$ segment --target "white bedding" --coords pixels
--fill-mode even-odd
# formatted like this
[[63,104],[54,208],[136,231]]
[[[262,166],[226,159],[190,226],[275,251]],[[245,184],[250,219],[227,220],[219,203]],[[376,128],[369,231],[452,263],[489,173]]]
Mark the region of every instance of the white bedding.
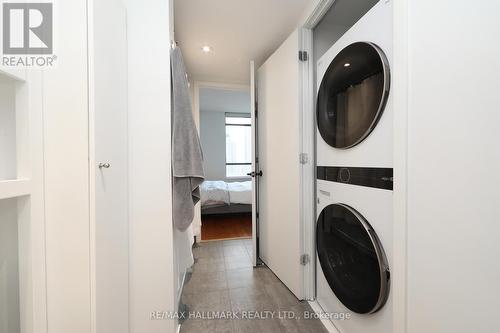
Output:
[[201,193],[201,202],[202,206],[210,206],[234,204],[252,204],[252,186],[251,181],[241,182],[231,182],[227,183],[223,181],[204,181],[200,187]]
[[201,203],[202,206],[219,205],[230,204],[229,196],[229,192],[227,187],[227,183],[223,181],[205,181],[200,185]]
[[252,181],[246,181],[244,182],[233,182],[227,183],[229,194],[230,199],[230,203],[237,204],[252,204]]

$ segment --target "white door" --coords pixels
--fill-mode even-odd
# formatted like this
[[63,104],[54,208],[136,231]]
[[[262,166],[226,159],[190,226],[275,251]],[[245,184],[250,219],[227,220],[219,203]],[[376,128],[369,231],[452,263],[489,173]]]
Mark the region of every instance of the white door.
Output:
[[258,179],[257,172],[259,167],[257,161],[257,125],[258,125],[256,117],[258,113],[256,109],[257,105],[256,95],[257,91],[256,82],[256,73],[254,60],[250,62],[250,84],[251,106],[252,132],[252,172],[254,176],[252,178],[252,187],[253,191],[252,200],[252,238],[253,248],[252,255],[253,265],[257,267],[257,262],[259,257],[258,250],[258,222],[257,218],[258,208]]
[[300,65],[298,57],[300,42],[300,32],[295,30],[280,47],[258,70],[258,153],[260,170],[264,173],[259,179],[259,250],[261,259],[298,298],[303,298],[302,286],[303,276],[303,268],[299,262],[302,250],[301,215],[301,167],[299,159],[301,147]]
[[97,333],[112,332],[128,332],[128,308],[129,304],[128,291],[129,286],[128,277],[129,272],[128,259],[129,252],[128,215],[128,168],[127,93],[127,60],[126,15],[125,9],[119,0],[95,0],[93,4],[89,25],[91,29],[90,65],[91,81],[91,102],[94,132],[93,139],[94,157],[93,166],[95,181],[95,217],[94,290],[94,301]]

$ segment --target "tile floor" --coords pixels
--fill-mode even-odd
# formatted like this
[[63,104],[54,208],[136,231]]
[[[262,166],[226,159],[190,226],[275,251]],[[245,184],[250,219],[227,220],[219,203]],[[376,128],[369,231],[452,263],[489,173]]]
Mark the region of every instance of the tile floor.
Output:
[[[181,333],[231,333],[235,332],[248,333],[254,332],[265,333],[269,332],[320,333],[327,332],[319,320],[305,319],[301,318],[305,311],[313,312],[307,302],[299,302],[293,295],[268,268],[264,266],[253,269],[251,259],[251,239],[200,243],[194,250],[195,262],[192,275],[183,291],[182,300],[190,314],[209,313],[215,312],[236,313],[240,318],[236,319],[207,319],[191,318],[186,320],[181,327]],[[242,319],[243,314],[268,316],[268,319]]]

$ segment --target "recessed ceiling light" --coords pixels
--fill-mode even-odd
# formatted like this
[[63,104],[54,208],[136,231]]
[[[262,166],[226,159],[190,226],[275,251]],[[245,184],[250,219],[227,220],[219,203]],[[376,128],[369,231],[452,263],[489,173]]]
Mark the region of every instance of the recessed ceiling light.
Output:
[[202,52],[207,53],[211,52],[212,50],[212,48],[210,46],[206,45],[205,44],[202,48]]
[[346,63],[345,62],[344,67],[350,67],[351,64],[350,63]]

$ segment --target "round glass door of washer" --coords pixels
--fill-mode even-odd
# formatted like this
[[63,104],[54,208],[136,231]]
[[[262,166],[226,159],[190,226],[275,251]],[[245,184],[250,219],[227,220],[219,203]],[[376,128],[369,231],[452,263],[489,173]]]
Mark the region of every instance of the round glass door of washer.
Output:
[[367,42],[356,42],[346,47],[338,53],[329,66],[322,80],[318,94],[316,111],[317,115],[317,125],[322,138],[332,147],[342,149],[350,148],[362,142],[371,132],[375,127],[381,116],[387,102],[390,88],[390,71],[388,61],[384,53],[377,45]]
[[318,219],[316,237],[318,258],[324,275],[330,287],[338,299],[349,309],[357,313],[363,314],[374,313],[384,306],[389,294],[390,281],[389,266],[383,248],[375,232],[368,222],[354,209],[344,204],[333,204],[324,208]]

